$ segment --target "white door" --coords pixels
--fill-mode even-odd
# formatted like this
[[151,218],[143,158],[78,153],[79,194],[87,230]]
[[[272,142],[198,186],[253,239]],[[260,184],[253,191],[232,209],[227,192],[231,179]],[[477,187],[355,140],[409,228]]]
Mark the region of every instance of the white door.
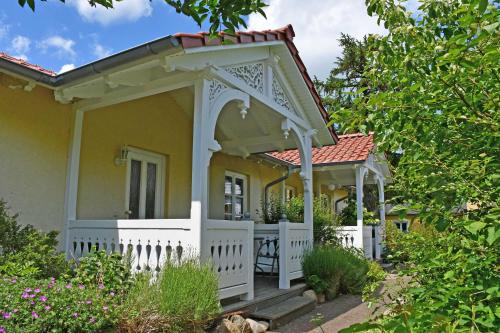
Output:
[[164,190],[165,160],[164,156],[157,154],[133,148],[128,148],[127,163],[126,198],[126,210],[129,219],[148,219],[161,218],[163,214]]

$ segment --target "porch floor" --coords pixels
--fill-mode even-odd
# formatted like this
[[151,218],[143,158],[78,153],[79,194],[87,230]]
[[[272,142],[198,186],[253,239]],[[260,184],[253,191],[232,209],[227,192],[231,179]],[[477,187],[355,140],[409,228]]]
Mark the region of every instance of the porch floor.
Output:
[[279,289],[279,278],[276,276],[264,276],[256,275],[254,279],[254,299],[249,301],[242,301],[237,297],[221,300],[221,304],[223,308],[224,313],[228,313],[237,311],[252,312],[265,307],[271,303],[275,303],[281,299],[285,300],[292,297],[300,295],[307,289],[307,287],[302,279],[293,280],[291,283],[290,289],[285,290],[283,289]]

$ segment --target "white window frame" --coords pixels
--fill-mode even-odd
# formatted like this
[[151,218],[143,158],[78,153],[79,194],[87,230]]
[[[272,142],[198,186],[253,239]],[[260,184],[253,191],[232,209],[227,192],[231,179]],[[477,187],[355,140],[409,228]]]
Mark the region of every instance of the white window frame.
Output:
[[131,164],[132,159],[142,161],[141,168],[139,215],[138,219],[145,219],[146,187],[145,185],[147,180],[147,168],[143,166],[148,162],[155,163],[157,166],[155,197],[155,219],[162,218],[164,214],[165,188],[166,159],[164,155],[159,154],[133,147],[127,147],[127,158],[125,200],[125,211],[128,215],[129,210],[130,196]]
[[[232,177],[231,200],[231,205],[232,209],[231,216],[231,221],[235,221],[235,216],[236,198],[240,196],[243,200],[242,219],[244,215],[248,210],[248,195],[248,178],[246,175],[235,172],[229,171],[226,170],[224,176],[224,206],[225,204],[225,198],[228,194],[225,193],[225,187],[226,177]],[[243,180],[243,191],[242,195],[238,195],[234,194],[235,192],[235,181],[236,177]],[[226,219],[225,206],[224,208],[224,219]]]
[[[411,221],[405,220],[395,220],[394,223],[395,227],[402,232],[409,232],[410,222]],[[403,223],[406,224],[406,231],[403,230]],[[399,226],[397,225],[399,222]]]

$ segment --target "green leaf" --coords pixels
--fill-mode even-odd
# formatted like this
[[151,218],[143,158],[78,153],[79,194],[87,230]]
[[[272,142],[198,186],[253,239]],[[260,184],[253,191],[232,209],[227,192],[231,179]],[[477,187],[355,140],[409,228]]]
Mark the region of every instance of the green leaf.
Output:
[[496,229],[495,227],[489,227],[488,230],[487,239],[486,239],[489,245],[493,245],[500,237],[500,229]]
[[488,0],[480,0],[479,3],[478,10],[480,14],[483,14],[485,11],[488,5]]
[[477,221],[479,222],[474,222],[464,227],[474,235],[478,233],[477,232],[484,228],[486,225],[486,223]]
[[495,23],[490,24],[483,27],[483,29],[487,31],[488,33],[493,34],[498,26],[499,24],[499,22],[495,22]]

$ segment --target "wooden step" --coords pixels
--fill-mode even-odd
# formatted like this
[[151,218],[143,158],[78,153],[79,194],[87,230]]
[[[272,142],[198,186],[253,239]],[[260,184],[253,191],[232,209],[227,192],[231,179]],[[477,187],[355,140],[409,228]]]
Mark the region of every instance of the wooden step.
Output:
[[250,301],[240,301],[223,306],[223,312],[228,313],[240,311],[247,313],[255,312],[273,305],[281,303],[289,299],[297,296],[301,296],[304,291],[308,289],[304,283],[297,283],[289,289],[276,289],[272,290],[265,294],[257,297]]
[[270,325],[270,329],[273,329],[288,323],[294,319],[315,310],[315,300],[307,297],[300,296],[296,296],[254,312],[250,313],[249,317],[258,320],[263,320],[268,321]]

